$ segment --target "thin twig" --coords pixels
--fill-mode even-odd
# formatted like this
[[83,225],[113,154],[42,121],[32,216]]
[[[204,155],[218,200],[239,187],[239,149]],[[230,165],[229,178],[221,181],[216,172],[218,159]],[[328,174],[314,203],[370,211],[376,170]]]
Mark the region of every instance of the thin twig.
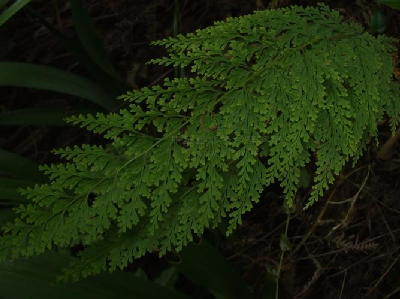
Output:
[[[282,266],[285,250],[284,251],[281,247],[281,252],[279,265],[276,277],[276,286],[275,299],[278,299],[279,297],[279,284],[280,274]],[[288,230],[290,221],[290,213],[288,213],[286,221],[285,233],[284,234],[287,239]]]
[[356,194],[351,198],[341,202],[346,202],[350,201],[351,203],[349,208],[344,219],[337,225],[331,229],[332,230],[328,233],[328,237],[330,235],[336,230],[340,227],[344,227],[347,226],[347,222],[350,215],[354,208],[355,203],[357,200],[361,192],[364,188],[368,180],[370,172],[370,167],[369,165],[367,174],[362,184]]
[[341,288],[340,296],[339,299],[343,298],[342,297],[345,284],[347,275],[347,270],[344,271],[344,276]]
[[377,157],[380,159],[386,160],[390,158],[390,156],[391,150],[398,141],[400,138],[400,127],[392,137],[382,146],[378,152]]
[[394,295],[395,294],[399,292],[400,291],[400,287],[398,287],[389,294],[382,299],[388,299]]
[[290,253],[289,258],[293,257],[296,252],[305,244],[308,239],[314,232],[318,226],[320,224],[329,204],[332,200],[335,194],[338,187],[343,183],[343,179],[339,179],[333,188],[324,206],[320,212],[316,220],[313,225],[294,250]]
[[[376,289],[379,284],[383,279],[390,271],[395,264],[396,264],[400,257],[400,252],[395,259],[380,278],[375,284],[369,292],[370,293],[374,290]],[[400,249],[400,246],[399,248],[396,250]]]

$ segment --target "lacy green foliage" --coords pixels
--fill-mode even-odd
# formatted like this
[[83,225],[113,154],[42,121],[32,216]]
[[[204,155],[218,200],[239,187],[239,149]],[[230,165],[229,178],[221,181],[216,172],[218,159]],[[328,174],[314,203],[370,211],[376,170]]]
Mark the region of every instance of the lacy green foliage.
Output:
[[207,228],[215,228],[225,216],[229,219],[228,234],[234,230],[244,213],[251,210],[265,187],[277,181],[282,185],[287,204],[292,205],[302,168],[315,156],[316,172],[308,206],[317,201],[351,157],[355,163],[370,140],[377,137],[377,124],[386,112],[390,116],[393,131],[399,121],[399,85],[391,82],[393,67],[390,52],[394,50],[392,38],[364,33],[361,25],[341,23],[342,16],[323,5],[316,8],[293,7],[271,11],[261,11],[239,18],[233,18],[192,34],[154,42],[167,48],[169,55],[151,62],[189,68],[194,76],[165,81],[163,85],[131,92],[121,97],[129,103],[129,108],[113,114],[70,118],[70,122],[105,136],[111,142],[108,147],[84,145],[55,151],[69,163],[42,167],[52,182],[23,191],[32,203],[18,208],[19,219],[5,227],[0,247],[1,260],[37,254],[55,246],[67,247],[82,243],[86,248],[80,252],[80,259],[66,272],[66,277],[78,278],[108,269],[124,268],[134,259],[156,250],[161,254],[171,250],[179,250]]

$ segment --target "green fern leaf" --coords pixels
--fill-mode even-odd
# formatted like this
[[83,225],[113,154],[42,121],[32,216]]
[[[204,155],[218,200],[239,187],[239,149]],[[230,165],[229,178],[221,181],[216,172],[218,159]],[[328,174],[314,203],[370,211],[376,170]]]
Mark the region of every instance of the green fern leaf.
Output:
[[106,270],[124,269],[134,259],[154,251],[162,255],[169,251],[180,250],[206,229],[217,227],[223,218],[228,218],[228,235],[242,222],[242,218],[260,199],[260,194],[274,182],[280,182],[288,207],[292,206],[303,167],[312,162],[317,168],[307,208],[321,198],[348,161],[357,161],[370,141],[377,137],[377,124],[387,113],[393,132],[400,121],[400,85],[390,81],[394,66],[390,54],[395,39],[383,36],[373,37],[355,23],[343,23],[340,14],[321,4],[317,7],[293,7],[276,10],[261,11],[239,18],[232,18],[186,36],[181,35],[153,43],[166,47],[169,55],[150,63],[187,67],[191,71],[189,78],[168,79],[161,85],[130,92],[120,97],[130,106],[117,113],[71,117],[68,121],[102,135],[111,142],[106,146],[79,146],[53,151],[68,163],[41,167],[52,182],[22,191],[31,202],[16,209],[18,220],[6,225],[0,238],[0,261],[38,254],[52,247],[67,247],[79,244],[85,248],[79,253],[80,258],[67,270],[65,278],[77,279]]

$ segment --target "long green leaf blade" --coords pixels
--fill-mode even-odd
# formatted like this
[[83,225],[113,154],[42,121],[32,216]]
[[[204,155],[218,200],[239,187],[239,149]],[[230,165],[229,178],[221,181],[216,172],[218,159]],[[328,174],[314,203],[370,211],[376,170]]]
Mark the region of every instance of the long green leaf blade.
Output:
[[182,250],[179,254],[181,261],[173,265],[184,275],[190,280],[195,283],[210,290],[217,298],[232,299],[249,299],[253,297],[239,275],[229,263],[214,246],[204,239],[203,238],[201,244],[198,245],[190,244]]
[[2,0],[4,1],[0,2],[0,10],[4,8],[10,1],[11,0]]
[[100,67],[110,75],[117,79],[118,79],[118,75],[111,63],[110,63],[105,50],[88,13],[84,7],[81,0],[71,0],[72,18],[80,41],[82,45],[86,51],[96,64]]
[[48,252],[32,259],[25,260],[21,260],[11,263],[5,263],[0,266],[0,298],[5,299],[22,299],[26,298],[33,299],[44,299],[48,298],[67,299],[76,298],[91,299],[194,299],[185,295],[137,277],[130,273],[124,272],[104,273],[94,277],[90,277],[75,283],[55,283],[55,277],[60,273],[60,269],[68,266],[70,257],[52,252]]
[[12,210],[14,209],[8,208],[3,208],[1,209],[0,210],[0,224],[1,226],[5,224],[14,220],[16,216],[16,213]]
[[386,19],[384,15],[381,11],[377,10],[375,10],[375,11],[371,18],[370,25],[371,29],[375,32],[380,33],[384,33],[386,29]]
[[394,9],[400,9],[400,0],[378,0],[377,3],[380,4],[384,4]]
[[12,205],[18,205],[24,202],[26,202],[26,200],[25,196],[21,195],[18,191],[19,188],[25,188],[29,186],[32,186],[36,183],[31,181],[25,180],[16,179],[0,178],[0,200],[11,200]]
[[[0,114],[0,125],[34,125],[57,126],[70,126],[70,124],[65,122],[64,118],[71,115],[64,109],[53,107],[39,107],[37,108],[28,108],[16,110],[11,111]],[[90,109],[83,108],[79,108],[73,113],[80,114],[84,114],[93,113],[94,111]]]
[[11,62],[0,62],[0,86],[10,86],[27,87],[54,91],[80,97],[86,99],[107,109],[112,110],[118,107],[118,103],[114,98],[107,93],[99,86],[93,82],[81,76],[73,74],[69,72],[50,67],[25,63]]
[[38,164],[26,158],[24,158],[18,155],[2,149],[0,149],[0,171],[3,173],[14,176],[18,178],[29,180],[36,182],[41,182],[46,181],[46,177],[39,171]]
[[33,18],[36,18],[58,41],[62,46],[74,56],[76,60],[80,62],[85,68],[88,72],[92,79],[102,86],[105,90],[116,96],[124,93],[132,88],[125,83],[119,80],[109,74],[100,67],[96,63],[89,55],[78,40],[69,38],[45,19],[40,13],[33,9],[27,6],[27,10]]
[[[17,0],[16,2],[12,4],[9,8],[5,9],[0,15],[0,26],[1,26],[7,21],[16,13],[20,10],[32,0]],[[3,6],[3,7],[10,1],[6,1],[5,4],[0,4],[0,6]],[[1,10],[2,7],[0,7]]]

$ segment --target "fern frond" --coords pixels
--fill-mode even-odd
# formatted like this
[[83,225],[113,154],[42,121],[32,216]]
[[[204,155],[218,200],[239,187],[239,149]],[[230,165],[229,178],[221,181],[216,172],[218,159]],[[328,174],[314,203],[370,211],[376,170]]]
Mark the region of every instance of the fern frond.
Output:
[[16,210],[20,218],[4,227],[4,233],[0,240],[0,260],[41,253],[47,248],[80,244],[85,248],[67,276],[75,279],[108,269],[125,268],[133,259],[153,250],[163,255],[168,251],[180,250],[197,235],[201,235],[206,228],[216,228],[223,218],[228,218],[228,235],[242,222],[242,216],[258,202],[264,189],[276,181],[281,184],[288,206],[292,206],[302,169],[316,158],[316,170],[312,192],[307,207],[320,199],[348,160],[357,161],[370,140],[377,137],[377,123],[388,113],[393,131],[400,121],[399,84],[390,82],[393,66],[390,54],[394,39],[382,36],[373,37],[355,23],[343,23],[340,14],[321,4],[317,7],[293,7],[261,12],[239,18],[232,18],[186,36],[182,35],[153,43],[166,47],[169,55],[151,63],[188,67],[191,71],[190,78],[167,80],[161,85],[130,92],[120,98],[128,102],[129,107],[117,113],[71,117],[68,121],[106,137],[111,142],[106,146],[81,146],[54,151],[69,163],[42,167],[51,180],[48,184],[24,190],[31,203]]

